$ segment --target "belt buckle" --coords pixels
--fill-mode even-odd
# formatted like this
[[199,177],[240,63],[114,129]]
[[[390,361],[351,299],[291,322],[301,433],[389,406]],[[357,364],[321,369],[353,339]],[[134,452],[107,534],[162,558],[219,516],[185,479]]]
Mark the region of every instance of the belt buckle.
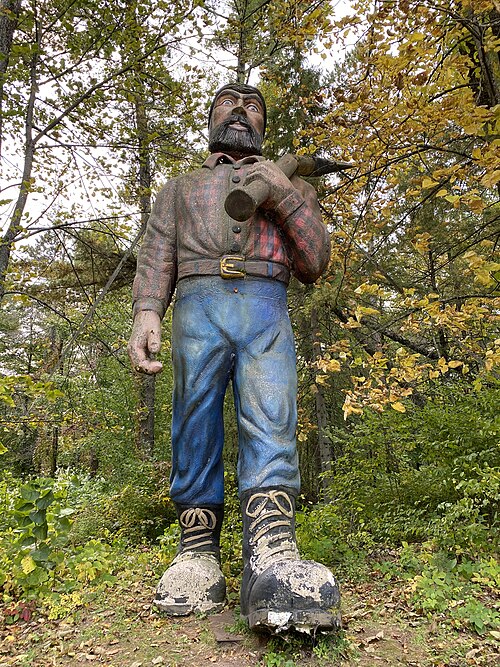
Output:
[[244,256],[230,255],[226,255],[220,258],[220,273],[221,277],[226,279],[239,278],[244,278],[245,274],[245,270],[237,268],[234,262],[244,262],[245,260]]

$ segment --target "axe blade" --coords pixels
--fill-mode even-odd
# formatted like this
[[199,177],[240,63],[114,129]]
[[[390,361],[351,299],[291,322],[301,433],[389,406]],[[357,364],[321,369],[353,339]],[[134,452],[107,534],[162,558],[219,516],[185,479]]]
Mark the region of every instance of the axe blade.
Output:
[[340,172],[348,169],[355,168],[356,164],[337,160],[331,160],[317,156],[293,156],[297,159],[298,165],[296,173],[301,176],[317,177],[332,173]]

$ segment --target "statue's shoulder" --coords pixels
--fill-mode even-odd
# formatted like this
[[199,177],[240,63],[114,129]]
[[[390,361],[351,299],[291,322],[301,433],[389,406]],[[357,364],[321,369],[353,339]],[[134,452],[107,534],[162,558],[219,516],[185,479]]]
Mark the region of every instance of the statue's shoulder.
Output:
[[193,182],[200,181],[204,179],[210,170],[205,169],[200,166],[183,174],[180,174],[170,178],[163,185],[161,189],[167,188],[168,189],[181,187],[184,185],[192,185]]

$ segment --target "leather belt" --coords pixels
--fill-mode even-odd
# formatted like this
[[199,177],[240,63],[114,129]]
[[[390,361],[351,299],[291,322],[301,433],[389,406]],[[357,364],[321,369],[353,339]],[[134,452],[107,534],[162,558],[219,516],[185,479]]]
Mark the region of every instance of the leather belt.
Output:
[[288,284],[290,279],[290,272],[288,268],[282,264],[276,262],[259,260],[247,260],[243,257],[238,255],[225,255],[218,259],[212,259],[202,258],[194,260],[188,260],[180,262],[178,268],[178,279],[198,275],[219,275],[223,278],[228,279],[240,279],[246,276],[264,277],[281,281]]

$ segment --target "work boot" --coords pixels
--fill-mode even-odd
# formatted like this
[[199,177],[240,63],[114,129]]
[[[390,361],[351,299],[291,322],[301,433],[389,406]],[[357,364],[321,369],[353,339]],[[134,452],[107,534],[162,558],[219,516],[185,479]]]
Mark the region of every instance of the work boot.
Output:
[[250,628],[265,627],[277,633],[293,628],[299,631],[310,633],[320,629],[328,630],[340,627],[340,596],[338,584],[328,568],[313,561],[301,561],[296,544],[295,531],[295,499],[288,490],[277,488],[249,490],[242,495],[243,533],[243,556],[244,568],[241,592],[241,614],[248,622]]
[[220,567],[220,535],[223,517],[223,506],[209,507],[192,507],[181,505],[175,505],[181,530],[181,539],[177,554],[169,568],[164,573],[158,585],[153,603],[161,610],[170,615],[179,616],[187,615],[193,612],[217,612],[224,606],[226,591],[226,583]]

